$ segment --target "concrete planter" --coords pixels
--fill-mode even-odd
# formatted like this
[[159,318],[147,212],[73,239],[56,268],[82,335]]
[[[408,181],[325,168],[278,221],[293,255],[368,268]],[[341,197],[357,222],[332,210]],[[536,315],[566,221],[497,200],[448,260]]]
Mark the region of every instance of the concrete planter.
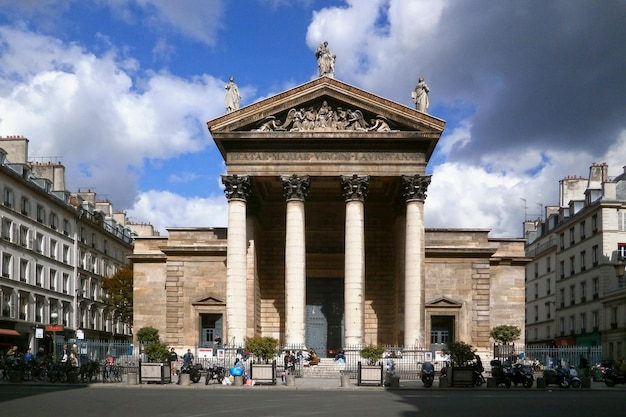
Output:
[[360,361],[358,364],[358,380],[357,382],[359,386],[364,385],[374,385],[383,386],[383,365],[363,365]]
[[450,367],[451,378],[451,382],[453,387],[473,387],[473,367]]
[[271,363],[267,364],[251,364],[250,369],[250,378],[257,384],[261,384],[276,385],[276,360]]

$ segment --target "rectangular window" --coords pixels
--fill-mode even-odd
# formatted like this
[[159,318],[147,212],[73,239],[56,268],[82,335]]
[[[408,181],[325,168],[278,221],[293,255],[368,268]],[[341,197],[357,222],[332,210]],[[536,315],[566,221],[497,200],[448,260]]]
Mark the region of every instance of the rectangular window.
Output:
[[44,267],[41,265],[37,264],[35,273],[36,277],[35,276],[37,286],[41,287],[43,286],[44,278]]
[[597,278],[593,278],[592,283],[592,293],[593,299],[598,299],[599,297],[599,279]]
[[569,271],[570,276],[575,274],[575,256],[571,256],[570,259],[570,273]]
[[55,291],[57,290],[57,271],[53,269],[50,269],[49,272],[49,289]]
[[562,232],[559,237],[560,247],[561,250],[565,249],[564,248],[564,235]]
[[538,263],[536,263],[538,262],[534,263],[534,276],[535,278],[538,277],[539,274],[538,269]]
[[12,208],[14,203],[13,196],[13,192],[10,188],[6,187],[4,189],[4,205],[7,207]]
[[585,271],[586,269],[586,262],[585,264],[586,253],[587,252],[584,251],[580,252],[580,269],[581,271]]
[[594,267],[598,266],[598,261],[599,257],[598,252],[598,245],[594,245],[592,248],[592,266]]
[[64,235],[69,236],[69,235],[71,232],[70,222],[66,219],[64,219],[63,222],[63,231]]
[[579,231],[581,240],[583,240],[586,238],[585,227],[585,221],[581,221],[581,222],[579,226]]
[[559,292],[560,303],[560,307],[563,308],[565,307],[565,289],[563,288],[561,288]]
[[539,295],[538,294],[539,292],[538,287],[538,283],[535,283],[534,286],[534,298],[537,299]]
[[545,304],[546,314],[546,318],[549,319],[551,318],[551,309],[550,302],[546,302]]
[[573,245],[575,242],[575,231],[573,227],[569,229],[569,239],[570,245]]
[[592,215],[591,222],[592,233],[597,233],[598,229],[598,218],[597,214],[593,214],[595,215]]
[[546,281],[546,295],[550,295],[551,293],[551,279],[548,278]]
[[585,302],[586,300],[586,283],[584,280],[582,283],[581,281],[579,288],[580,288],[580,292],[581,302]]
[[36,233],[35,242],[35,251],[39,253],[43,253],[44,251],[44,235],[40,233]]
[[617,211],[618,221],[618,230],[621,231],[626,231],[626,210],[619,210]]
[[96,238],[96,234],[94,233],[92,233],[91,236],[91,246],[94,248],[96,248],[97,244]]
[[580,320],[580,324],[579,322],[580,328],[580,332],[582,333],[586,333],[586,322],[587,318],[586,317],[586,313],[581,313],[579,318]]
[[12,232],[13,226],[13,222],[7,218],[3,218],[2,221],[2,238],[8,241],[11,241]]
[[29,245],[29,232],[28,228],[24,226],[20,226],[19,241],[20,245],[23,247],[28,247]]
[[12,278],[12,257],[9,253],[4,253],[2,256],[2,276],[6,278]]
[[57,259],[57,241],[52,239],[50,241],[50,250],[49,254],[50,258],[55,259]]
[[560,276],[562,280],[565,276],[565,267],[563,259],[561,262],[560,260]]
[[576,304],[575,303],[575,287],[576,286],[572,285],[570,287],[570,305]]
[[24,259],[20,259],[19,272],[19,278],[21,282],[28,282],[29,274],[29,264],[28,260]]
[[63,250],[62,258],[63,262],[69,265],[70,263],[71,265],[71,255],[70,247],[66,245],[63,245],[63,247],[62,252]]
[[599,329],[599,312],[597,311],[593,311],[592,314],[592,321],[593,331],[598,331]]
[[559,329],[561,336],[564,336],[565,334],[565,320],[562,316],[559,320]]
[[21,214],[28,216],[30,215],[30,200],[29,202],[28,198],[22,197],[21,202]]
[[69,274],[65,273],[63,273],[63,285],[62,292],[66,294],[68,294],[70,290],[70,278]]
[[37,221],[41,223],[44,223],[45,217],[45,210],[43,206],[39,205],[37,205]]
[[551,272],[551,258],[549,255],[546,259],[546,270],[548,273]]
[[569,319],[570,323],[570,334],[575,334],[576,324],[575,316],[573,315],[571,315]]
[[55,230],[57,230],[58,226],[58,218],[56,214],[55,213],[51,213],[50,216],[50,227]]
[[617,253],[619,258],[619,259],[626,260],[626,243],[618,243]]
[[547,339],[548,339],[552,338],[551,333],[551,329],[549,325],[547,326],[546,327],[546,335],[545,335]]

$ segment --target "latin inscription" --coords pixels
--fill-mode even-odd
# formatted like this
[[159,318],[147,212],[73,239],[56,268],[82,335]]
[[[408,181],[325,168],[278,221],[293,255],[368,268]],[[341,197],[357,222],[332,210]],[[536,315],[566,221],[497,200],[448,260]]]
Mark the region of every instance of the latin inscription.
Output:
[[298,161],[321,162],[329,161],[348,162],[401,161],[423,161],[425,156],[421,153],[394,153],[378,152],[374,153],[360,152],[232,152],[228,154],[228,162],[243,161],[265,161],[269,162],[278,161]]

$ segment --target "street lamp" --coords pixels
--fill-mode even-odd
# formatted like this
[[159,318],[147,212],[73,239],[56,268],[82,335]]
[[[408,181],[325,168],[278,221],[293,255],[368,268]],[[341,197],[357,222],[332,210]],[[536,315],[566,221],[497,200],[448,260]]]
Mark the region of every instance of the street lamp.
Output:
[[619,287],[620,287],[624,286],[624,282],[625,272],[626,265],[622,257],[619,257],[618,261],[614,266],[616,275],[618,278]]
[[52,325],[55,326],[53,332],[53,362],[56,363],[56,356],[57,358],[56,351],[56,328],[58,316],[58,313],[54,312],[52,312],[50,316],[51,318]]

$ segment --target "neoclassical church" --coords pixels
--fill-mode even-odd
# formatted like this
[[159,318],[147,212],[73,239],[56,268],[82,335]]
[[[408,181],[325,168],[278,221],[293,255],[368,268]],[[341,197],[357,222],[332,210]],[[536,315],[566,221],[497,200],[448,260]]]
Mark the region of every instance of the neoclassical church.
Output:
[[445,121],[324,75],[272,97],[228,113],[207,123],[209,130],[226,163],[226,174],[222,176],[228,208],[228,228],[169,228],[167,236],[137,237],[134,252],[134,328],[157,327],[164,342],[178,349],[210,346],[218,333],[226,344],[242,345],[247,337],[258,335],[275,337],[285,344],[301,344],[323,353],[351,345],[380,344],[430,349],[443,343],[462,340],[481,350],[490,349],[489,329],[506,323],[524,328],[524,268],[527,263],[522,238],[491,238],[486,229],[424,229],[424,211],[429,183],[438,179],[426,174],[426,168],[444,128]]

